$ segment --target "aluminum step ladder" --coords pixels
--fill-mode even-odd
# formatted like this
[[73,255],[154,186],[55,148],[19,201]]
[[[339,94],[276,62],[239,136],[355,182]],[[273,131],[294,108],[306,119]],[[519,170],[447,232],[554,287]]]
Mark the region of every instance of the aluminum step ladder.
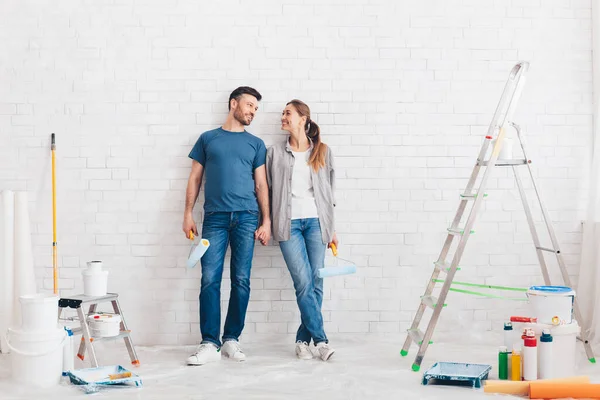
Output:
[[[86,351],[90,357],[92,366],[98,368],[98,362],[93,343],[105,340],[111,340],[123,338],[131,360],[132,364],[136,366],[140,365],[131,337],[131,332],[127,327],[123,313],[118,300],[118,294],[113,293],[109,293],[104,296],[93,297],[82,295],[76,295],[59,299],[59,312],[58,316],[60,321],[62,313],[65,308],[70,308],[76,310],[78,319],[80,324],[79,328],[72,329],[73,335],[81,333],[82,337],[77,355],[83,362]],[[120,315],[121,319],[120,328],[120,332],[117,336],[107,337],[92,337],[90,328],[87,319],[88,315],[95,313],[99,304],[111,302],[114,313]],[[85,306],[89,306],[87,315],[84,309]]]
[[[546,285],[551,285],[548,269],[544,257],[545,252],[556,256],[562,277],[565,285],[571,287],[570,280],[549,215],[543,204],[531,170],[531,161],[527,156],[520,127],[511,121],[526,79],[529,63],[520,61],[511,71],[471,175],[460,202],[454,219],[448,231],[447,237],[437,260],[434,264],[434,269],[412,323],[401,351],[401,356],[407,356],[411,343],[417,344],[419,349],[412,366],[413,371],[419,371],[422,362],[433,335],[437,323],[449,292],[468,240],[473,231],[474,223],[485,196],[486,185],[495,167],[508,167],[512,169],[522,202],[543,276]],[[518,170],[521,166],[527,166],[551,242],[551,247],[542,247],[539,238]],[[507,128],[514,128],[523,153],[523,159],[509,160],[498,159]],[[595,363],[595,358],[586,334],[583,329],[578,339],[583,342],[589,362]],[[418,328],[427,308],[432,309],[433,313],[424,332]],[[432,294],[441,273],[446,275],[438,298]],[[464,227],[459,226],[469,203],[473,204]],[[581,323],[583,322],[577,300],[574,301],[575,318]],[[454,240],[459,241],[450,262],[449,252]],[[473,189],[483,167],[485,170],[476,190]],[[493,139],[496,139],[488,160],[485,159]]]

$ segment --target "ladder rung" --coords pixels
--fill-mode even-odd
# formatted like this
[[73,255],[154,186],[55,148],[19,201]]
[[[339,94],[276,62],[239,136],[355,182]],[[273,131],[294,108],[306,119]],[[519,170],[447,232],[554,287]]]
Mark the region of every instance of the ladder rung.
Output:
[[[435,268],[441,272],[447,273],[450,269],[451,264],[447,262],[434,262],[434,264]],[[457,271],[462,269],[459,267],[457,267]]]
[[424,337],[424,333],[417,328],[413,329],[408,329],[408,334],[414,342],[418,344],[422,343],[423,337]]
[[[478,196],[478,194],[476,193],[468,195],[462,194],[460,195],[463,200],[475,200]],[[483,198],[487,197],[489,195],[486,193],[484,193]]]
[[[432,295],[426,295],[428,296],[423,296],[421,297],[422,303],[432,309],[433,309],[437,306],[438,300],[438,298]],[[443,307],[444,307],[448,304],[446,304],[444,302]]]
[[[456,236],[461,236],[466,232],[462,229],[458,229],[448,228],[447,230],[449,234]],[[470,234],[474,234],[475,233],[473,229],[472,231],[471,229]]]
[[536,247],[536,249],[543,251],[554,253],[558,254],[561,251],[553,249],[544,247]]
[[126,337],[130,336],[130,331],[121,331],[118,335],[114,336],[106,337],[93,337],[93,340],[94,342],[107,340],[112,340]]
[[[421,345],[422,341],[423,341],[424,333],[420,330],[417,328],[413,329],[408,329],[407,331],[409,336],[410,336],[414,343]],[[434,343],[430,339],[429,344],[430,344]]]
[[[512,159],[510,160],[497,160],[495,165],[498,166],[505,166],[524,165],[530,163],[530,161],[523,159]],[[489,165],[489,161],[478,161],[477,164],[481,166],[487,166]]]

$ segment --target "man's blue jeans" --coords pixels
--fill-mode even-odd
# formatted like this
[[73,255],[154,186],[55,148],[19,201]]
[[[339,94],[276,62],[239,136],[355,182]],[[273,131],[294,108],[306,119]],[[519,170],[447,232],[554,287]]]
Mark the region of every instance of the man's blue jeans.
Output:
[[301,324],[297,332],[296,341],[302,341],[310,344],[311,338],[315,344],[328,341],[324,331],[321,309],[323,296],[323,279],[318,277],[318,269],[323,268],[326,246],[322,241],[322,236],[318,217],[306,219],[295,219],[291,221],[291,233],[290,240],[279,242],[283,256],[291,275],[295,287],[297,302],[301,316]]
[[223,341],[232,340],[238,340],[244,327],[246,313],[250,295],[250,275],[255,242],[254,235],[258,225],[258,212],[252,211],[237,211],[235,212],[209,212],[205,215],[202,228],[202,238],[208,239],[211,244],[201,259],[202,273],[199,301],[200,327],[203,343],[212,343],[219,347],[221,346],[220,335],[221,316],[220,307],[220,294],[224,262],[228,244],[231,243],[231,261],[230,265],[231,291],[226,319],[224,327]]

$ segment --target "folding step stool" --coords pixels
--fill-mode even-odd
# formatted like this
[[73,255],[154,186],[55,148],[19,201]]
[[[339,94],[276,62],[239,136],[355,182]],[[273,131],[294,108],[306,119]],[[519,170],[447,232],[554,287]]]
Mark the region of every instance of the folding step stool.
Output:
[[[86,296],[82,294],[59,299],[59,312],[58,317],[60,318],[64,308],[71,308],[76,310],[81,326],[72,330],[73,334],[82,333],[82,337],[77,356],[82,360],[84,360],[86,349],[91,357],[91,362],[93,367],[98,367],[98,363],[93,344],[95,342],[103,340],[123,338],[133,365],[138,366],[139,362],[131,339],[130,332],[127,327],[123,314],[118,301],[118,294],[112,293],[106,294],[108,295],[95,297]],[[114,313],[120,315],[121,319],[119,335],[110,337],[103,337],[95,338],[91,336],[91,332],[87,320],[87,316],[95,312],[98,304],[111,301]],[[85,305],[89,305],[88,314],[83,309]]]

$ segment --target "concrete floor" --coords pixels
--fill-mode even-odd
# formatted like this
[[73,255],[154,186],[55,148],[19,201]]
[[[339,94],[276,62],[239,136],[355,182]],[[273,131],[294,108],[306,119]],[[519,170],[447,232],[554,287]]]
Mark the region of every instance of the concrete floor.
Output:
[[[335,338],[331,343],[337,352],[327,364],[317,359],[306,361],[296,360],[293,351],[293,338],[276,336],[268,340],[243,344],[248,360],[239,364],[225,359],[214,364],[197,367],[185,366],[184,361],[194,347],[136,347],[142,364],[133,371],[143,378],[142,388],[111,387],[94,394],[85,394],[82,388],[66,382],[52,389],[40,390],[16,385],[10,380],[10,355],[0,355],[0,399],[85,399],[89,397],[107,399],[302,399],[429,399],[483,399],[491,396],[510,397],[485,394],[482,390],[456,386],[421,385],[422,373],[436,361],[452,361],[490,364],[493,368],[489,379],[496,379],[497,337],[477,344],[451,342],[431,344],[420,373],[410,371],[417,347],[412,348],[407,359],[399,356],[403,338],[355,337]],[[129,369],[128,356],[121,343],[98,343],[104,346],[100,360],[101,365],[120,364]],[[600,365],[593,365],[585,360],[582,347],[578,343],[578,375],[588,375],[593,382],[600,382]],[[76,368],[87,367],[78,361]]]

